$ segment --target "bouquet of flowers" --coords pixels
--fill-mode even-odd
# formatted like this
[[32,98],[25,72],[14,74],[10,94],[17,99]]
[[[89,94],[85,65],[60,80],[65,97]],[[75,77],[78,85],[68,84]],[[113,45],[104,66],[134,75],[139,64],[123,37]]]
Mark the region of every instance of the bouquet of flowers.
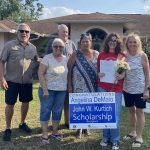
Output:
[[116,70],[118,74],[121,74],[127,70],[130,70],[130,68],[129,64],[125,61],[125,57],[121,58],[123,59],[117,59],[116,63],[116,67],[117,69]]

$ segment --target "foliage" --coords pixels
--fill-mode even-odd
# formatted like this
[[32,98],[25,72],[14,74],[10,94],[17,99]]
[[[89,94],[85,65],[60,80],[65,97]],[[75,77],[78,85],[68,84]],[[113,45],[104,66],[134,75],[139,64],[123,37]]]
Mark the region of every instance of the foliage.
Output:
[[150,41],[150,38],[145,37],[143,38],[142,39],[142,47],[144,51],[147,55],[149,60],[150,60],[150,45],[148,41]]
[[10,19],[15,21],[16,22],[26,22],[36,20],[38,19],[42,12],[43,6],[42,4],[38,2],[40,0],[7,0],[3,1],[5,0],[0,0],[0,18],[1,20],[6,19]]

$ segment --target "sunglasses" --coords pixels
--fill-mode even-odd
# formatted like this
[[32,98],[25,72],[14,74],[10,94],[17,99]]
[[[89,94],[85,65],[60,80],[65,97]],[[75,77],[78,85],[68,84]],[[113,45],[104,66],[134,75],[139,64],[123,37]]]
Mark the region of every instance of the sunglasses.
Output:
[[56,49],[60,48],[58,49],[63,49],[65,47],[61,46],[56,45],[52,46]]
[[30,32],[26,30],[19,30],[20,33],[26,33],[26,34]]
[[91,34],[89,33],[84,33],[86,34],[81,34],[81,37],[91,37]]
[[92,37],[90,33],[84,33],[86,34],[81,34],[80,41],[85,38],[89,38],[87,39],[92,40]]
[[113,43],[117,42],[117,40],[110,40],[110,42],[114,42]]

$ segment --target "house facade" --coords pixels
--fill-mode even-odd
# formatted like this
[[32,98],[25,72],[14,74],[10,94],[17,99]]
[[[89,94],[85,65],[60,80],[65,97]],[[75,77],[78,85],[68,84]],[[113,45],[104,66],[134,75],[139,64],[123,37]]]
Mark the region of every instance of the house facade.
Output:
[[[141,37],[141,38],[145,38],[149,39],[145,42],[149,43],[150,31],[150,15],[132,14],[105,14],[97,12],[96,13],[84,14],[76,14],[60,17],[49,19],[35,21],[27,23],[31,28],[31,42],[37,46],[38,50],[43,52],[46,51],[47,44],[49,38],[53,38],[57,36],[57,25],[62,23],[67,25],[69,29],[70,33],[69,32],[70,39],[72,39],[78,47],[80,36],[83,33],[89,33],[92,35],[93,43],[93,48],[99,50],[97,51],[101,51],[102,47],[102,44],[105,38],[109,33],[116,32],[121,36],[124,37],[129,33],[132,32],[138,33]],[[8,20],[4,20],[0,21],[0,53],[6,41],[17,38],[16,37],[16,29],[18,24],[12,21]]]

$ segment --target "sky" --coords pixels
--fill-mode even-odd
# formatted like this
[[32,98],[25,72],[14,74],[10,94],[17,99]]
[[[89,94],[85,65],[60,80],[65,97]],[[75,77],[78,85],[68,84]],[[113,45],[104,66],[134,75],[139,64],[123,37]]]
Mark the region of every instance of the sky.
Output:
[[102,13],[111,14],[150,14],[150,0],[39,0],[40,3],[44,5],[42,17],[41,15],[40,20],[43,19],[53,18],[55,17],[67,15],[76,14],[82,14],[98,12]]

